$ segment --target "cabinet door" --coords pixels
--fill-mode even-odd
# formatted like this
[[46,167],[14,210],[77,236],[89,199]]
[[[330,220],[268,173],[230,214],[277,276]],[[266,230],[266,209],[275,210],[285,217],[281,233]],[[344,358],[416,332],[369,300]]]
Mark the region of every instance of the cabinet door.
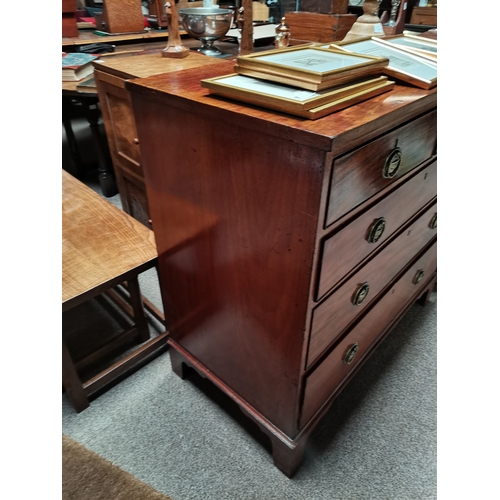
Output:
[[[137,220],[150,227],[149,221],[150,217],[145,183],[140,160],[140,151],[130,95],[124,88],[110,83],[101,76],[99,71],[95,71],[97,88],[105,127],[112,156],[113,164],[123,209]],[[123,80],[116,80],[123,86]]]

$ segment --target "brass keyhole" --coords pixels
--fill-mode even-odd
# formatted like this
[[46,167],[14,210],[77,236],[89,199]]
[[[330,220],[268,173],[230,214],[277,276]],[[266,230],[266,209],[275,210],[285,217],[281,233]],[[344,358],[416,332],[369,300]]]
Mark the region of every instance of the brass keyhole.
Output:
[[359,349],[359,347],[357,343],[353,343],[355,344],[350,345],[345,354],[343,359],[343,363],[346,364],[350,364],[354,359]]
[[368,235],[367,240],[370,243],[376,243],[381,237],[385,229],[386,223],[385,219],[382,217],[375,220],[371,227]]
[[395,147],[391,152],[387,158],[384,165],[383,170],[383,178],[393,178],[396,174],[399,169],[402,159],[402,151],[399,147]]
[[437,229],[437,213],[435,213],[431,219],[430,224],[429,222],[429,227],[432,229]]
[[424,270],[418,270],[415,276],[414,277],[413,282],[415,285],[419,284],[422,280],[424,276]]
[[356,306],[361,304],[365,299],[369,291],[369,286],[368,282],[362,283],[356,291],[353,297],[352,302]]

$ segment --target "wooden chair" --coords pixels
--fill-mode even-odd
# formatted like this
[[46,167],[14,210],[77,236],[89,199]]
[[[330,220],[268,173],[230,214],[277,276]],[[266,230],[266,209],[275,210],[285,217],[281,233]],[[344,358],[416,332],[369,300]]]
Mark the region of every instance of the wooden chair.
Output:
[[[78,413],[89,406],[89,396],[103,388],[118,377],[128,373],[147,357],[158,354],[166,349],[167,330],[151,340],[138,280],[138,275],[157,265],[157,253],[153,232],[135,219],[100,196],[81,182],[63,170],[62,175],[62,309],[63,313],[105,292],[132,319],[133,325],[118,336],[113,337],[84,359],[76,361],[69,351],[64,338],[62,340],[62,382],[69,400]],[[131,341],[141,344],[137,349],[105,368],[88,380],[81,380],[81,369]],[[165,326],[164,315],[148,302],[148,309]]]

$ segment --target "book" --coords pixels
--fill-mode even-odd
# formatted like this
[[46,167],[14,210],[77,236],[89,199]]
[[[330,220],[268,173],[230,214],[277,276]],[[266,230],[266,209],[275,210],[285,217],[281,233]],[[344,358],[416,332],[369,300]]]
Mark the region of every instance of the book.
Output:
[[92,74],[77,83],[76,88],[77,92],[90,93],[97,93],[97,89],[94,76],[93,74]]
[[83,53],[68,53],[62,57],[62,81],[79,81],[93,73],[93,68],[92,61],[96,60],[99,56],[98,55]]

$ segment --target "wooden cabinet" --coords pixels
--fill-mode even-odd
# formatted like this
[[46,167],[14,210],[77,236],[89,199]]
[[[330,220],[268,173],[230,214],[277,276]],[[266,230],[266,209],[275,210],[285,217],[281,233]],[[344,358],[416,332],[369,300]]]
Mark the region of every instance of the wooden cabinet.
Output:
[[158,76],[128,82],[141,146],[141,155],[159,257],[159,272],[165,309],[170,327],[170,354],[174,371],[184,377],[186,366],[192,367],[236,401],[272,440],[274,464],[289,476],[298,468],[307,438],[338,393],[415,300],[424,300],[433,288],[436,272],[437,209],[436,182],[436,92],[399,85],[392,91],[313,122],[214,97],[200,86],[200,79],[233,72],[233,62],[221,62],[215,65],[173,74],[168,79]]
[[147,226],[151,227],[148,201],[141,162],[141,152],[129,93],[125,88],[125,80],[172,72],[207,64],[212,64],[215,60],[194,52],[187,57],[182,59],[162,58],[160,52],[156,53],[124,57],[107,57],[103,63],[96,64],[94,74],[105,128],[111,153],[116,180],[123,208],[126,212]]
[[417,6],[413,8],[411,17],[410,24],[424,25],[431,26],[437,26],[437,7],[420,7]]

